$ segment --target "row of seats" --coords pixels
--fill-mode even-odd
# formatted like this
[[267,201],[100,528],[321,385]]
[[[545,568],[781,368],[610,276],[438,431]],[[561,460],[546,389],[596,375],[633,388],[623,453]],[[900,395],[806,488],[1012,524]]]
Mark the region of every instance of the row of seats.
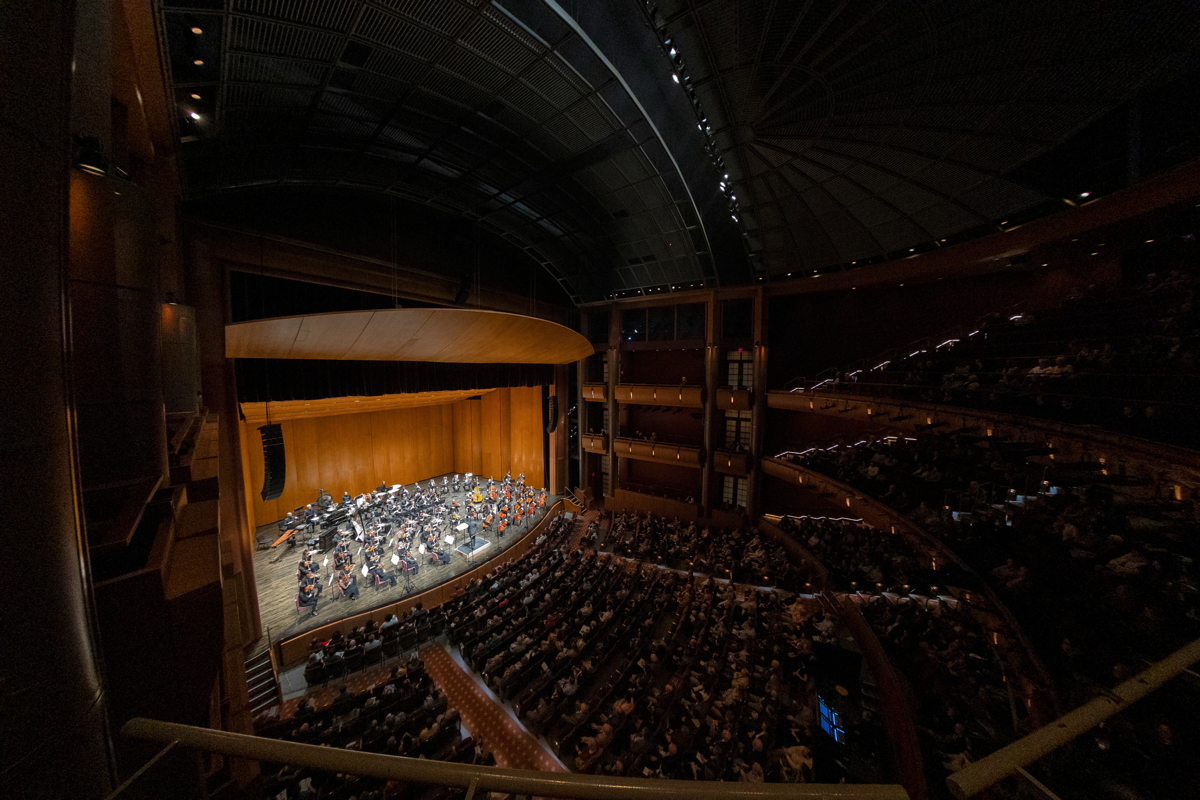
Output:
[[996,314],[981,321],[969,335],[891,359],[879,368],[845,369],[821,388],[892,398],[988,409],[1078,424],[1095,424],[1123,433],[1189,446],[1200,445],[1200,422],[1195,415],[1195,399],[1200,388],[1200,313],[1196,295],[1200,277],[1178,269],[1161,277],[1153,275],[1140,287],[1108,294],[1093,290],[1079,293],[1058,308],[1016,315]]

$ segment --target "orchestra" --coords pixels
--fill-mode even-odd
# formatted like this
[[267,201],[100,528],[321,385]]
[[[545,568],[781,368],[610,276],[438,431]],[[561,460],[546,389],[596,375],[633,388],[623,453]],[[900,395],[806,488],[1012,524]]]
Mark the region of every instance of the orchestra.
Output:
[[[374,490],[354,497],[344,491],[338,503],[322,487],[315,501],[293,510],[277,524],[281,535],[274,545],[306,543],[296,571],[299,587],[296,599],[297,609],[315,616],[322,589],[336,582],[339,594],[353,602],[359,598],[358,573],[376,586],[398,586],[397,573],[407,579],[419,572],[421,559],[432,565],[448,565],[451,556],[442,545],[453,545],[460,526],[472,543],[479,531],[494,531],[501,539],[507,531],[523,529],[546,506],[547,490],[527,486],[523,472],[515,478],[509,472],[499,482],[490,477],[484,482],[470,472],[412,484],[412,487],[382,483]],[[332,566],[327,581],[321,581],[321,568]]]

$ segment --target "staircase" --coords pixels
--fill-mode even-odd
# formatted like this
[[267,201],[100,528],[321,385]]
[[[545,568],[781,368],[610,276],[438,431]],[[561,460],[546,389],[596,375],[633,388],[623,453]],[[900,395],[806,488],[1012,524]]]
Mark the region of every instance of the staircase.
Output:
[[279,703],[280,695],[271,659],[269,648],[253,656],[245,662],[245,670],[249,699],[250,714],[255,715]]

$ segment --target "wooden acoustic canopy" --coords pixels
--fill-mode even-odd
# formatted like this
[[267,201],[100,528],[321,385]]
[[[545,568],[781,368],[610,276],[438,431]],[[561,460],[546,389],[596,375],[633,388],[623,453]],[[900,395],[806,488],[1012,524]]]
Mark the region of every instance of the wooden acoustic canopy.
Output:
[[470,309],[431,309],[421,308],[327,313],[250,321],[226,326],[226,357],[234,358],[413,361],[457,363],[517,363],[560,364],[571,363],[594,353],[594,346],[578,333],[551,321],[521,315]]
[[269,405],[264,402],[242,402],[240,406],[245,422],[257,425],[268,421],[268,409],[271,423],[292,419],[332,416],[453,403],[488,393],[494,389],[474,389],[367,396],[349,396],[304,400],[272,401]]

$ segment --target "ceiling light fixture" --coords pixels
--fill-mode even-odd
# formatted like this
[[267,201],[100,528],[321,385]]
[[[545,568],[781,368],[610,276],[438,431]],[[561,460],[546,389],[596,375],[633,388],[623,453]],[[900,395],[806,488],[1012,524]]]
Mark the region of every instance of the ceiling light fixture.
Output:
[[203,31],[200,27],[194,26],[190,29],[193,34],[199,35],[203,33]]
[[205,62],[201,59],[195,59],[192,63],[197,66],[202,66]]
[[199,100],[201,99],[201,95],[197,93],[191,93],[190,97],[195,100]]
[[198,120],[202,117],[199,113],[192,111],[194,112],[189,112],[189,117],[194,120]]

